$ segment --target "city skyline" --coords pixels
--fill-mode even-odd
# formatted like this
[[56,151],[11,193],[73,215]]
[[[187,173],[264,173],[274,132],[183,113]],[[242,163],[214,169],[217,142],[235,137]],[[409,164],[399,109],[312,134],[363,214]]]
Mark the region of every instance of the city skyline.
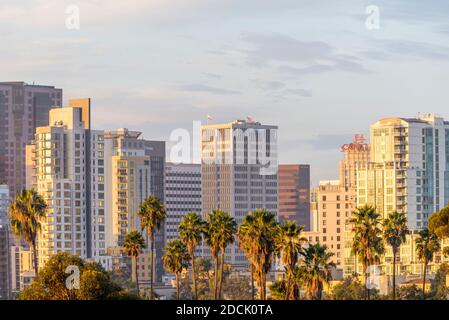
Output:
[[[204,120],[209,113],[217,123],[223,123],[249,116],[263,123],[276,123],[279,127],[279,163],[310,163],[313,186],[323,179],[338,176],[333,169],[340,158],[338,147],[349,141],[354,133],[368,134],[369,125],[378,119],[391,116],[411,117],[420,112],[434,112],[447,117],[445,106],[448,96],[444,86],[448,79],[447,37],[449,28],[445,19],[448,5],[444,0],[427,3],[404,1],[379,1],[375,3],[354,1],[328,1],[326,6],[307,1],[230,1],[222,2],[192,0],[167,2],[160,1],[117,3],[105,1],[78,1],[81,25],[79,30],[67,30],[65,25],[67,1],[2,1],[0,15],[1,37],[10,44],[0,54],[4,80],[23,80],[64,88],[66,97],[91,96],[95,105],[92,116],[99,129],[127,127],[131,130],[141,130],[148,139],[167,140],[173,128],[191,128],[191,121]],[[368,5],[375,5],[379,7],[380,28],[373,31],[365,27]]]

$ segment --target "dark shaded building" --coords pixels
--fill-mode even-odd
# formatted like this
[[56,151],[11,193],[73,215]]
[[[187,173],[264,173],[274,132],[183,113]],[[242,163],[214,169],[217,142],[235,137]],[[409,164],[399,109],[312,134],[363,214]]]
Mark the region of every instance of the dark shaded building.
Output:
[[12,197],[25,186],[25,146],[33,140],[36,127],[47,126],[49,117],[49,110],[54,107],[61,106],[63,97],[62,89],[58,89],[52,86],[29,85],[23,82],[0,82],[0,184],[8,184],[10,191],[10,196]]
[[[150,157],[151,177],[151,193],[163,202],[165,203],[164,186],[165,163],[166,151],[165,141],[153,141],[145,140],[145,155]],[[155,281],[161,284],[164,271],[162,257],[164,253],[165,241],[165,225],[163,224],[160,229],[155,235],[156,264]]]
[[288,165],[279,165],[278,178],[278,211],[279,221],[291,220],[296,222],[297,224],[304,225],[304,230],[309,232],[311,223],[310,218],[310,165],[302,164],[290,164]]
[[9,225],[7,217],[7,211],[9,200],[8,187],[5,185],[0,185],[0,300],[4,300],[11,299],[11,289],[10,254],[10,249],[9,240],[10,236],[9,229]]

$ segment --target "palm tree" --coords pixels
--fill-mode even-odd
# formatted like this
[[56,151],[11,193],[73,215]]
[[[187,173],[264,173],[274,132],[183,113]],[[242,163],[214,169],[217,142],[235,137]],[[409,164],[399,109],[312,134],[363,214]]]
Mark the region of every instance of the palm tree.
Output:
[[[206,242],[210,249],[212,257],[214,258],[214,269],[215,267],[214,280],[215,284],[214,291],[214,295],[215,299],[219,299],[221,292],[221,284],[223,277],[222,277],[224,266],[224,260],[225,250],[227,246],[234,241],[234,237],[237,227],[235,220],[230,215],[230,214],[217,209],[208,214],[206,218],[205,231]],[[221,266],[220,268],[219,257],[221,252]]]
[[181,299],[180,298],[179,281],[179,276],[183,270],[183,269],[188,267],[188,261],[189,257],[186,246],[180,239],[175,239],[168,242],[165,249],[165,253],[162,257],[164,268],[169,272],[175,274],[177,294],[177,300]]
[[396,257],[401,245],[405,242],[406,238],[407,230],[407,219],[405,213],[400,213],[395,211],[395,212],[389,214],[387,218],[383,222],[383,236],[385,241],[391,246],[393,253],[393,301],[396,297]]
[[214,260],[214,299],[218,300],[218,284],[219,256],[220,246],[218,234],[220,228],[218,227],[220,211],[218,210],[214,210],[206,216],[205,227],[205,233],[206,243],[210,250],[211,255]]
[[302,244],[307,241],[301,234],[304,226],[297,226],[295,222],[291,221],[285,221],[283,224],[278,226],[275,239],[276,251],[280,256],[281,261],[285,268],[287,279],[286,293],[285,300],[291,300],[295,299],[295,291],[296,283],[293,278],[294,269],[299,259],[302,249]]
[[227,212],[222,212],[219,216],[218,233],[217,235],[220,248],[221,255],[221,259],[220,264],[221,268],[219,277],[218,298],[221,299],[222,297],[222,290],[224,274],[225,254],[227,246],[233,243],[235,238],[234,237],[237,231],[237,224],[233,217]]
[[367,269],[369,265],[378,264],[380,259],[380,255],[383,254],[384,250],[381,234],[380,224],[381,224],[379,215],[372,206],[365,205],[365,206],[358,208],[353,212],[353,216],[349,221],[352,225],[352,231],[354,235],[352,247],[352,253],[356,256],[358,256],[362,263],[365,282],[365,295],[366,299],[370,300],[370,291],[368,287],[368,276]]
[[249,264],[251,275],[251,297],[253,301],[255,297],[255,290],[254,285],[255,277],[254,272],[255,274],[255,260],[253,259],[254,255],[252,251],[252,242],[253,242],[251,238],[252,236],[249,228],[239,228],[237,233],[239,248],[244,252]]
[[240,247],[244,250],[246,256],[249,261],[255,268],[256,277],[260,290],[260,298],[265,301],[266,297],[266,274],[270,271],[273,259],[273,254],[275,250],[275,236],[277,228],[276,218],[274,214],[263,209],[257,209],[248,214],[245,218],[239,229],[238,236],[240,242],[243,242]]
[[153,292],[154,274],[154,263],[155,259],[154,254],[154,242],[155,234],[156,230],[160,230],[161,226],[165,220],[166,216],[166,212],[163,204],[158,198],[153,195],[151,195],[141,203],[140,208],[138,212],[138,216],[140,217],[140,223],[142,231],[147,229],[148,241],[151,241],[150,260],[150,299],[153,300],[154,296]]
[[27,190],[23,189],[14,199],[9,208],[9,212],[10,222],[13,233],[17,236],[22,238],[29,245],[32,251],[34,267],[36,278],[38,275],[38,265],[36,245],[36,239],[38,234],[41,229],[41,225],[40,221],[46,217],[47,205],[44,199],[34,190]]
[[138,296],[140,293],[139,282],[137,268],[137,259],[139,255],[145,247],[145,241],[140,232],[136,231],[132,231],[125,236],[124,242],[123,246],[128,256],[132,257],[132,270],[133,268],[132,282],[136,282],[137,292]]
[[300,276],[306,285],[307,290],[309,297],[313,300],[321,300],[323,288],[324,284],[328,284],[332,278],[331,274],[331,270],[337,266],[330,260],[334,254],[328,251],[327,246],[318,244],[311,244],[302,251],[303,258],[302,265],[300,268]]
[[433,260],[434,253],[440,251],[440,243],[437,237],[434,233],[430,232],[428,228],[420,230],[418,238],[417,237],[415,241],[416,245],[416,249],[417,255],[419,260],[423,262],[423,274],[422,291],[422,295],[423,301],[425,298],[425,288],[427,267],[429,262]]
[[181,240],[186,244],[191,259],[192,269],[192,279],[194,295],[194,299],[197,299],[196,273],[195,262],[195,250],[197,246],[202,240],[202,235],[205,231],[205,227],[204,223],[199,215],[195,212],[189,212],[182,218],[178,228]]

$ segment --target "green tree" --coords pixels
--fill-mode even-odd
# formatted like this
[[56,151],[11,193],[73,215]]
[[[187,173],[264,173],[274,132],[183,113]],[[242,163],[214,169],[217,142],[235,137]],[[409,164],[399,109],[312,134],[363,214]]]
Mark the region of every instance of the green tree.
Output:
[[[222,274],[225,261],[224,262],[225,247],[234,241],[234,236],[237,226],[235,220],[231,217],[229,213],[218,210],[214,210],[206,216],[205,233],[206,242],[210,249],[212,257],[214,258],[214,297],[216,300],[220,298],[220,283],[222,280],[221,274]],[[219,257],[221,252],[221,266],[220,268]]]
[[306,290],[309,296],[313,300],[321,300],[324,284],[328,284],[332,278],[331,271],[337,266],[331,260],[333,253],[329,252],[327,246],[318,243],[316,244],[311,244],[301,252],[303,256],[302,264],[300,268],[300,276],[306,285]]
[[196,283],[195,252],[197,245],[201,242],[203,233],[205,232],[205,225],[200,216],[195,212],[189,212],[182,218],[178,228],[181,240],[186,244],[189,254],[191,258],[192,270],[192,280],[194,295],[194,299],[198,298],[197,288]]
[[[34,279],[30,285],[20,292],[19,299],[24,300],[98,300],[121,299],[135,299],[136,297],[128,294],[119,286],[111,280],[109,274],[102,268],[100,264],[93,262],[87,262],[77,256],[72,255],[64,252],[53,255],[39,272],[39,277]],[[74,275],[79,274],[79,283],[69,281],[70,274]]]
[[221,299],[222,297],[222,290],[224,278],[225,254],[227,246],[232,244],[235,239],[235,235],[237,231],[237,224],[234,218],[230,214],[226,212],[221,212],[223,213],[219,216],[219,220],[218,241],[219,241],[221,257],[220,262],[219,283],[218,294],[218,298]]
[[430,216],[428,222],[428,227],[431,232],[435,234],[438,238],[442,239],[446,237],[449,237],[449,206],[448,206],[435,213]]
[[449,291],[446,282],[446,278],[449,273],[449,265],[446,263],[442,263],[436,273],[433,282],[432,280],[431,291],[430,296],[435,300],[446,300],[449,293]]
[[[251,290],[250,277],[242,275],[234,274],[230,272],[225,272],[223,287],[223,294],[226,299],[231,300],[251,300]],[[228,269],[231,270],[230,266]]]
[[423,270],[422,293],[422,299],[425,300],[425,288],[427,269],[428,265],[433,259],[434,253],[440,251],[440,243],[437,236],[433,233],[426,227],[419,232],[419,236],[415,239],[416,245],[416,249],[417,255],[419,260],[423,262]]
[[288,292],[287,287],[287,282],[284,280],[279,280],[274,282],[269,286],[270,296],[271,300],[285,300],[285,296],[286,297]]
[[365,295],[365,291],[364,286],[356,276],[349,276],[345,278],[341,282],[333,286],[331,294],[331,299],[336,300],[360,300],[364,299]]
[[247,258],[249,266],[250,272],[251,294],[251,300],[255,300],[255,289],[254,285],[255,279],[255,259],[251,259],[251,257],[255,257],[255,252],[253,252],[253,242],[252,235],[249,231],[251,229],[244,227],[246,228],[239,228],[237,235],[239,240],[238,242],[240,250],[242,250]]
[[392,297],[394,301],[396,298],[396,261],[397,255],[401,245],[405,242],[406,238],[407,230],[407,219],[405,213],[400,213],[395,211],[395,212],[389,214],[387,218],[383,222],[383,237],[387,244],[391,246],[393,254],[393,275],[392,279],[393,283]]
[[139,282],[137,268],[137,259],[140,254],[145,247],[145,241],[140,232],[136,231],[132,231],[125,236],[124,243],[124,248],[128,256],[132,257],[132,281],[136,283],[137,294],[140,294]]
[[163,204],[158,198],[153,195],[151,195],[141,203],[138,213],[140,220],[140,224],[143,232],[146,228],[148,237],[148,241],[151,241],[150,260],[150,299],[153,300],[154,296],[154,292],[153,288],[154,282],[154,267],[155,255],[154,251],[155,233],[157,229],[159,231],[166,217],[166,212]]
[[256,209],[248,214],[239,228],[238,235],[239,241],[242,242],[241,247],[244,251],[246,256],[249,261],[255,268],[256,279],[260,290],[260,298],[265,301],[266,297],[266,277],[271,268],[275,246],[275,237],[277,229],[276,219],[274,214],[263,209]]
[[420,300],[422,296],[420,290],[416,284],[412,284],[414,285],[403,285],[398,288],[398,299],[401,300]]
[[38,276],[38,266],[36,244],[36,238],[41,229],[41,220],[45,218],[47,210],[47,205],[44,199],[33,189],[31,190],[22,190],[15,198],[9,208],[9,215],[11,227],[14,234],[21,238],[29,245],[32,250],[33,264],[36,276]]
[[165,249],[165,253],[162,258],[165,270],[169,272],[175,274],[176,282],[177,296],[177,300],[181,299],[180,298],[180,288],[179,277],[184,268],[188,268],[188,263],[189,255],[186,246],[180,239],[175,239],[168,242]]
[[278,226],[275,239],[276,251],[279,255],[281,261],[285,268],[286,278],[287,278],[285,299],[288,300],[288,299],[292,300],[296,299],[295,294],[296,290],[293,272],[302,251],[302,246],[307,240],[302,235],[303,226],[297,226],[295,222],[291,221],[285,221],[283,224]]
[[372,206],[367,206],[367,205],[356,209],[353,213],[353,217],[349,221],[352,225],[352,231],[354,235],[352,246],[352,254],[356,255],[362,263],[365,282],[365,298],[369,300],[370,298],[370,290],[367,286],[368,275],[367,270],[368,266],[371,265],[378,264],[380,259],[380,255],[384,253],[384,248],[381,236],[382,232],[380,228],[381,223],[379,215]]

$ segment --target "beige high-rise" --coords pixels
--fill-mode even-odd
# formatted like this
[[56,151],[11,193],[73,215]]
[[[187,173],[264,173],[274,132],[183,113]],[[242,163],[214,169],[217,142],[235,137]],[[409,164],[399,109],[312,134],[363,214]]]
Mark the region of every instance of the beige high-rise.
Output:
[[[277,147],[277,126],[265,125],[256,122],[241,120],[237,120],[231,123],[202,126],[201,154],[202,158],[201,170],[202,182],[202,211],[204,216],[216,209],[230,212],[239,225],[250,211],[259,208],[265,208],[277,215],[278,197],[277,172],[278,168]],[[226,251],[226,261],[237,267],[247,267],[247,262],[243,253],[238,249],[238,245],[234,244]],[[209,255],[206,247],[205,255]]]

